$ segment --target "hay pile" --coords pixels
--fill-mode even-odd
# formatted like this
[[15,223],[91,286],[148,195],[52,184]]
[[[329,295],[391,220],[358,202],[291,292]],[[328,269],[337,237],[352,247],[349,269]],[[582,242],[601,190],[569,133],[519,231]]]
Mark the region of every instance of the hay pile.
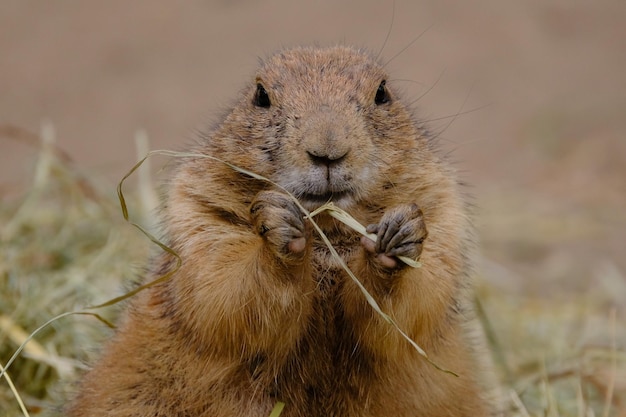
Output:
[[[135,229],[123,221],[114,192],[82,176],[51,143],[44,143],[37,162],[33,182],[24,181],[25,191],[16,198],[2,198],[0,209],[0,365],[5,366],[16,350],[29,334],[55,316],[97,304],[123,292],[123,283],[132,280],[146,258],[149,242]],[[108,327],[93,317],[74,315],[56,321],[36,335],[10,367],[8,373],[31,415],[55,415],[49,408],[60,403],[101,340],[111,333]],[[24,415],[13,392],[4,378],[0,382],[0,415],[10,417]],[[112,307],[98,310],[105,319],[114,320],[118,309]],[[131,197],[130,206],[138,206]]]
[[[0,365],[5,366],[16,350],[35,329],[57,315],[100,303],[121,294],[126,283],[133,279],[147,258],[151,244],[147,238],[123,220],[112,185],[103,186],[84,176],[56,150],[50,141],[44,141],[31,185],[18,197],[1,199],[0,211]],[[495,363],[503,386],[502,395],[507,416],[626,416],[626,311],[611,303],[613,294],[578,295],[558,300],[505,291],[479,282],[477,299],[484,312],[481,316],[488,332]],[[63,402],[84,366],[110,329],[94,317],[71,315],[55,321],[36,335],[10,367],[8,373],[30,416],[56,415],[54,408]],[[0,382],[0,414],[12,417],[25,415],[19,400],[4,377]],[[130,210],[142,206],[141,193],[128,192],[127,200]],[[115,306],[97,310],[105,319],[114,320],[117,312]],[[614,270],[607,279],[623,283],[624,277]],[[141,218],[141,211],[130,214],[133,219]]]

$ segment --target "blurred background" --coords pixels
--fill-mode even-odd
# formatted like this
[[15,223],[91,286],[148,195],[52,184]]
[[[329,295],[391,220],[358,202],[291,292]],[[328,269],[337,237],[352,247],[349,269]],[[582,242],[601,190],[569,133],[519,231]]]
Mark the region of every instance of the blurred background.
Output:
[[[436,132],[470,187],[481,244],[479,278],[482,294],[512,301],[505,307],[485,302],[486,313],[496,315],[510,307],[510,320],[493,326],[505,351],[533,331],[539,344],[555,338],[564,344],[610,344],[609,317],[618,324],[618,345],[624,350],[626,305],[626,3],[622,0],[531,0],[520,2],[443,0],[341,1],[236,0],[175,2],[145,0],[93,2],[1,0],[0,5],[0,128],[0,194],[5,201],[19,195],[30,183],[39,151],[38,144],[9,133],[14,125],[37,134],[46,120],[55,126],[57,145],[68,154],[76,167],[113,191],[116,184],[137,160],[134,137],[139,128],[148,133],[151,148],[183,149],[197,129],[212,125],[251,78],[259,58],[288,46],[350,44],[380,52],[395,85],[416,108],[416,116]],[[541,323],[564,312],[559,306],[576,306],[574,318],[546,332]],[[506,333],[517,326],[522,337]],[[522,320],[540,311],[535,320]]]

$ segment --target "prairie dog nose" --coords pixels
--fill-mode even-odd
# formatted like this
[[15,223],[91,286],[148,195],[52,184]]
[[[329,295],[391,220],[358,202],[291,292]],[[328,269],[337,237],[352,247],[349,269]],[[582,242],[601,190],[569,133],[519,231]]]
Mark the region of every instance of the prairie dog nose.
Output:
[[321,165],[330,165],[334,163],[340,162],[349,153],[349,148],[342,149],[344,148],[331,147],[333,148],[321,149],[307,149],[307,153],[311,161],[316,164]]
[[338,162],[345,158],[350,150],[350,146],[348,138],[348,129],[341,116],[334,112],[327,106],[322,106],[319,110],[309,115],[303,126],[302,132],[304,139],[303,143],[310,160],[316,164],[322,165],[330,165]]

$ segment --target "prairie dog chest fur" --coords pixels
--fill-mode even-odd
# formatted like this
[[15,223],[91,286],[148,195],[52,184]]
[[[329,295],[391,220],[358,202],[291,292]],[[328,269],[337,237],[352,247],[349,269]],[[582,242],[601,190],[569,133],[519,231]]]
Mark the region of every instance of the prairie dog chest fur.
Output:
[[[132,300],[114,337],[105,347],[101,358],[85,377],[78,394],[67,410],[69,416],[268,416],[277,400],[286,403],[282,416],[487,416],[492,408],[481,380],[483,351],[471,331],[473,323],[469,293],[472,264],[472,231],[454,171],[439,155],[434,139],[424,136],[417,121],[402,100],[384,66],[365,51],[345,46],[324,48],[306,47],[283,50],[265,60],[247,83],[233,107],[213,130],[201,133],[189,156],[181,159],[168,186],[162,213],[164,239],[183,262],[168,281],[150,288]],[[352,281],[322,241],[305,214],[330,201],[348,212],[378,238],[364,239],[325,214],[315,218],[359,283]],[[430,355],[431,360],[459,374],[456,378],[433,367],[367,302],[363,287],[400,328]],[[168,253],[156,256],[145,279],[152,280],[174,263]],[[400,256],[420,260],[422,268],[411,268],[398,260]]]

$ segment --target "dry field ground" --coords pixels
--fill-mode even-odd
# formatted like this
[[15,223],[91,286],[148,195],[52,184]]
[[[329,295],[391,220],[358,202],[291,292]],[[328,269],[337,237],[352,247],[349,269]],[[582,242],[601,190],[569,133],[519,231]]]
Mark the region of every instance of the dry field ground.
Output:
[[[521,2],[438,0],[355,1],[219,0],[180,3],[160,1],[52,2],[1,0],[0,11],[0,365],[4,366],[24,338],[48,318],[117,296],[143,263],[151,243],[123,220],[115,196],[115,186],[137,159],[134,137],[140,128],[149,136],[151,148],[183,149],[196,128],[211,124],[252,74],[258,59],[285,45],[346,43],[367,47],[393,60],[387,66],[409,101],[424,95],[415,103],[417,116],[437,132],[471,186],[481,250],[476,288],[510,416],[626,416],[626,71],[626,5],[623,1],[531,0]],[[69,316],[55,322],[35,337],[8,372],[31,415],[54,415],[45,408],[61,400],[107,330],[96,318]],[[149,222],[143,207],[150,204],[133,177],[127,191],[134,218]],[[24,415],[6,380],[0,380],[0,415]],[[116,307],[101,310],[104,316],[114,318]],[[56,143],[40,144],[41,132]]]

